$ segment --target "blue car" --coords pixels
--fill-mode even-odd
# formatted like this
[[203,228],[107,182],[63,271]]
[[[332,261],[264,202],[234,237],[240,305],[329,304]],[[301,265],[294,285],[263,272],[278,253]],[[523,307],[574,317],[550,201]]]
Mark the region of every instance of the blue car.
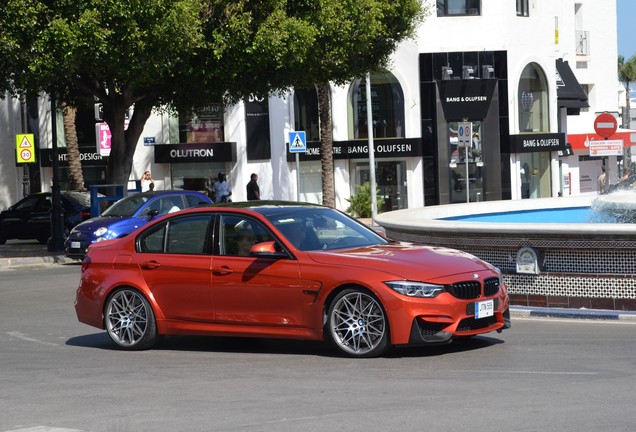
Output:
[[122,237],[160,216],[198,205],[212,203],[211,199],[204,193],[192,191],[154,191],[135,194],[124,198],[118,201],[106,210],[99,216],[85,221],[74,227],[65,241],[65,253],[67,257],[81,259],[85,257],[88,246],[97,242]]

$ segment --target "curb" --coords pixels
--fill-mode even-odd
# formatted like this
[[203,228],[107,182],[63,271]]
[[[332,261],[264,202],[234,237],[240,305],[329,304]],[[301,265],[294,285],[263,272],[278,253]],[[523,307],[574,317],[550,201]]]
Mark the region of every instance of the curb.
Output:
[[521,318],[555,318],[576,319],[599,320],[628,321],[632,321],[636,322],[636,312],[629,311],[607,310],[575,309],[534,307],[516,306],[512,305],[510,308],[511,316]]
[[5,269],[12,269],[20,267],[35,266],[72,263],[78,261],[62,255],[49,255],[51,256],[29,257],[16,257],[0,258],[0,270]]

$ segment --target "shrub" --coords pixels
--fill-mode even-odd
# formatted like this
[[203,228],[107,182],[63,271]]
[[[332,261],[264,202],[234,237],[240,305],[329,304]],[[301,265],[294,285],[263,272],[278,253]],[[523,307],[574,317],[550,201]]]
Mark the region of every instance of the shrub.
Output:
[[[346,200],[351,204],[346,210],[352,217],[359,218],[368,218],[372,217],[370,186],[369,181],[359,186],[356,186],[356,193]],[[378,213],[384,202],[384,198],[378,196],[379,191],[376,187],[376,196]]]

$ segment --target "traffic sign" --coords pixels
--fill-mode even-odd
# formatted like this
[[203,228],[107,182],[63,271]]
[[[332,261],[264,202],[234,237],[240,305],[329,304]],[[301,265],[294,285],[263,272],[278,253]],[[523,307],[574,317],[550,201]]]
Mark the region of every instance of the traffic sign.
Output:
[[289,153],[306,153],[306,136],[304,131],[293,131],[289,133]]
[[458,125],[458,139],[460,147],[472,147],[472,122],[459,122]]
[[618,125],[616,117],[609,113],[605,112],[598,115],[594,121],[594,128],[597,134],[598,135],[603,138],[608,138],[612,136],[617,131]]
[[31,163],[35,162],[35,153],[34,138],[34,134],[17,134],[16,137],[16,149],[17,163]]

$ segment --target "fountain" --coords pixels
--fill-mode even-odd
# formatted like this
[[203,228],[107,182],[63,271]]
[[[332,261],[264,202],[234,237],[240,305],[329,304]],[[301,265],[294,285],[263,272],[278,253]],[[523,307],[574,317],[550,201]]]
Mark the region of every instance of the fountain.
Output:
[[611,216],[621,223],[636,223],[636,191],[632,189],[626,190],[618,190],[609,194],[597,197],[593,202],[591,208],[598,213],[606,214]]
[[[464,250],[500,268],[508,285],[512,304],[530,306],[624,310],[636,311],[636,224],[628,223],[570,222],[566,220],[557,222],[515,222],[514,217],[518,215],[537,214],[550,215],[577,209],[593,209],[618,218],[620,222],[633,217],[636,206],[636,193],[632,190],[597,196],[583,196],[504,201],[488,201],[399,210],[377,215],[374,221],[386,230],[387,237],[403,241],[412,241]],[[510,217],[506,222],[475,222],[471,217],[505,213]]]

